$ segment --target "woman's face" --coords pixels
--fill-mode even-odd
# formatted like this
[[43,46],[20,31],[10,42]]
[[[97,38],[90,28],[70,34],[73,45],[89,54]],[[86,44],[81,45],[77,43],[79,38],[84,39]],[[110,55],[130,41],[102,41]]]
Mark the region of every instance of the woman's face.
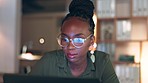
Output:
[[[91,34],[88,28],[89,28],[89,27],[88,23],[83,21],[76,17],[73,17],[71,18],[67,20],[66,20],[62,26],[61,30],[61,34],[65,34],[63,35],[67,37],[70,39],[72,39],[76,37],[80,37],[85,38],[89,36]],[[70,63],[80,63],[84,61],[85,60],[86,60],[87,53],[90,45],[92,45],[94,42],[94,37],[89,37],[91,38],[88,38],[82,46],[81,48],[76,48],[72,43],[71,41],[67,47],[64,47],[62,48],[65,53],[66,58],[67,58]]]

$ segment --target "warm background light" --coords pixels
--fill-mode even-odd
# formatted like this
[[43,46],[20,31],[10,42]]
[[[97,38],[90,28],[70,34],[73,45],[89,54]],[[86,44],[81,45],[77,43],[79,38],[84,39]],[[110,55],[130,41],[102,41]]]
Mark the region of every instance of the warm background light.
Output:
[[142,50],[141,63],[141,83],[148,83],[148,49],[147,51],[148,47],[148,42],[143,42],[142,46]]
[[116,54],[116,60],[118,60],[119,56],[119,55],[123,55],[126,54],[135,56],[135,62],[138,63],[140,62],[140,43],[138,42],[132,42],[128,43],[124,44],[126,43],[120,44],[119,43],[117,48],[116,46],[116,51],[115,56]]
[[95,13],[93,16],[93,20],[95,24],[94,34],[95,38],[95,44],[96,42],[97,38],[96,40],[97,36],[97,17]]
[[40,38],[39,41],[40,44],[44,44],[45,43],[45,39],[44,38]]
[[0,9],[3,5],[4,7],[4,4],[5,0],[0,0]]
[[34,55],[31,53],[22,53],[21,56],[18,56],[19,59],[26,60],[38,60],[42,57],[40,56]]

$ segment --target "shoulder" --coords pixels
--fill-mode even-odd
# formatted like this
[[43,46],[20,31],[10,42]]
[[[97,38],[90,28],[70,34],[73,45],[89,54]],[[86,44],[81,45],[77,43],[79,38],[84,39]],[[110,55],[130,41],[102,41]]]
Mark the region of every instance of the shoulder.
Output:
[[97,51],[97,49],[95,52],[96,58],[106,59],[109,58],[109,54],[101,51]]
[[46,52],[45,52],[41,59],[42,60],[54,60],[58,58],[59,58],[64,55],[64,52],[61,50],[52,50],[54,51]]
[[111,56],[107,53],[100,51],[95,51],[96,61],[97,64],[101,64],[105,65],[106,63],[110,62],[110,57],[108,56]]
[[63,52],[60,48],[60,50],[54,50],[49,52],[45,52],[43,56],[47,56],[46,57],[50,55],[50,56],[63,54]]

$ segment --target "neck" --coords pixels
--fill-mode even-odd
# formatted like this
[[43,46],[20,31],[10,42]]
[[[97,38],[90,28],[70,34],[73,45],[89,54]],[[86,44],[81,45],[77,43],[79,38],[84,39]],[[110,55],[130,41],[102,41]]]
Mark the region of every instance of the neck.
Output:
[[72,73],[73,76],[77,77],[81,75],[85,70],[87,66],[87,59],[83,61],[80,62],[82,63],[69,63],[70,69]]

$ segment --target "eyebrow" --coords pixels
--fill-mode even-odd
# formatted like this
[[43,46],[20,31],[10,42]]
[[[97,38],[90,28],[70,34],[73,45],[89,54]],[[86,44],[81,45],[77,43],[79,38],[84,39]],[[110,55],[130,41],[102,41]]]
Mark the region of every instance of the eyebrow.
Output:
[[75,35],[76,36],[82,36],[80,35],[86,36],[84,34],[80,33]]
[[61,35],[67,36],[69,36],[63,33],[61,33]]
[[[75,34],[74,37],[84,35],[82,36],[86,36],[82,33],[78,33],[80,34]],[[69,37],[67,34],[63,33],[60,34],[68,37]]]

